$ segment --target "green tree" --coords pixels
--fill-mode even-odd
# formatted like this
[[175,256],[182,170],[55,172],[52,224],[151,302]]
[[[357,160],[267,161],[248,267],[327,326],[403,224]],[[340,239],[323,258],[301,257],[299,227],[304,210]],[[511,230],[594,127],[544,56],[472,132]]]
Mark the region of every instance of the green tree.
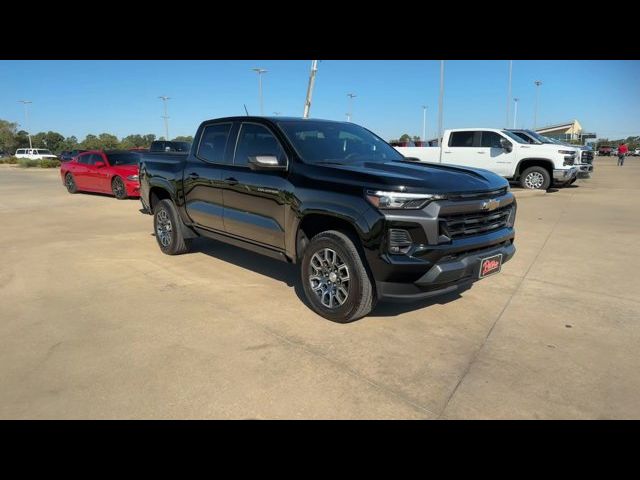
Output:
[[16,138],[17,130],[17,123],[11,122],[4,120],[0,120],[0,151],[5,151],[3,152],[14,154],[17,147],[17,142]]
[[400,142],[406,142],[411,141],[411,137],[410,135],[405,133],[399,139]]
[[145,142],[143,146],[146,147],[150,147],[151,143],[156,140],[156,135],[154,134],[148,134],[143,136]]
[[123,138],[120,143],[119,148],[124,149],[128,149],[138,147],[146,147],[145,143],[145,139],[142,135],[138,134],[134,134]]
[[193,136],[178,136],[173,139],[173,141],[187,142],[192,143],[193,141]]

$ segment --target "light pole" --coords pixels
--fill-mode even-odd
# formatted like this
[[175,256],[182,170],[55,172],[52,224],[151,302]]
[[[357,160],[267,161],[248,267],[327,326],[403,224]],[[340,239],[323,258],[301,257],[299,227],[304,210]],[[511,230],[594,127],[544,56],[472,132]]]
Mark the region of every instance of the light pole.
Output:
[[426,141],[426,112],[428,107],[425,105],[422,106],[423,110],[423,141]]
[[304,108],[303,114],[303,118],[308,118],[309,116],[311,104],[313,89],[315,81],[315,77],[318,69],[318,60],[313,60],[312,63],[309,80],[305,103]]
[[505,125],[509,126],[510,114],[510,109],[512,93],[512,72],[513,62],[511,59],[509,62],[509,70],[508,85],[507,100],[507,104],[506,121]]
[[260,115],[263,116],[263,103],[262,82],[262,74],[266,73],[267,71],[266,69],[260,68],[252,68],[252,70],[256,72],[258,74],[259,86],[259,93],[260,111]]
[[32,143],[29,126],[28,111],[27,105],[32,103],[32,101],[24,100],[19,100],[18,103],[22,103],[24,105],[25,117],[25,128],[26,126],[28,136],[30,149],[32,149]]
[[516,128],[517,114],[517,109],[519,98],[513,98],[514,104],[514,113],[513,126],[514,130]]
[[357,96],[356,95],[352,93],[348,93],[347,95],[349,98],[349,111],[347,114],[348,121],[351,122],[352,118],[353,104],[353,98]]
[[167,96],[159,96],[158,98],[163,100],[164,110],[164,115],[161,117],[164,119],[165,129],[165,140],[167,141],[171,140],[169,138],[168,121],[169,117],[167,113],[167,101],[171,98]]
[[540,85],[542,85],[542,81],[536,80],[534,83],[536,87],[535,110],[534,108],[534,128],[533,126],[534,132],[537,126],[537,117],[538,109],[539,89]]
[[442,153],[443,121],[443,108],[444,86],[444,60],[440,60],[440,84],[439,107],[438,132],[438,145],[440,148],[440,155],[439,160],[441,164],[442,161]]

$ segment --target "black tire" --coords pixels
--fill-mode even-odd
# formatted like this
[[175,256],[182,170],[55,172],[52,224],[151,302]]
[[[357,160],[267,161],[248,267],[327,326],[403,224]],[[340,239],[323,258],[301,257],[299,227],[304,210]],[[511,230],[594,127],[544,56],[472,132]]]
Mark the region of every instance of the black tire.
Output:
[[117,199],[122,200],[128,198],[124,182],[121,177],[115,176],[112,180],[112,190],[113,194]]
[[[348,323],[365,316],[371,312],[377,301],[373,284],[368,274],[360,254],[354,242],[349,235],[339,231],[330,230],[320,233],[313,237],[305,249],[300,269],[302,283],[306,298],[314,311],[326,319],[339,323]],[[324,258],[327,250],[337,253],[338,265],[334,256],[334,262],[326,262],[329,266],[324,274],[317,267],[320,258]],[[332,265],[337,268],[331,270]],[[326,288],[332,291],[327,293]],[[330,298],[325,301],[326,296]],[[348,281],[341,281],[348,278]]]
[[546,190],[550,187],[551,179],[549,172],[545,168],[538,166],[533,166],[526,169],[521,175],[519,180],[522,188],[529,189],[535,189]]
[[171,200],[165,199],[157,203],[154,209],[154,233],[159,246],[162,252],[168,255],[177,255],[185,253],[189,251],[191,246],[191,239],[185,239],[181,232],[178,214]]
[[74,194],[78,192],[77,186],[74,179],[72,174],[68,172],[65,176],[65,185],[67,189],[70,194]]

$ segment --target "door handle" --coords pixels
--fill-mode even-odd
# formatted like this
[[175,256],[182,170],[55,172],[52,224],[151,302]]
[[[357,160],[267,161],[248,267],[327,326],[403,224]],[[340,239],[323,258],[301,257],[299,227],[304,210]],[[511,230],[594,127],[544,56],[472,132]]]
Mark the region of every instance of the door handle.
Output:
[[481,154],[485,154],[485,152],[483,151],[479,151],[476,153]]
[[187,176],[191,179],[198,179],[200,177],[198,173],[194,172],[192,172]]
[[231,177],[224,179],[224,183],[228,185],[235,185],[239,183],[238,180],[232,177]]
[[451,151],[444,151],[445,154],[447,154],[451,153]]

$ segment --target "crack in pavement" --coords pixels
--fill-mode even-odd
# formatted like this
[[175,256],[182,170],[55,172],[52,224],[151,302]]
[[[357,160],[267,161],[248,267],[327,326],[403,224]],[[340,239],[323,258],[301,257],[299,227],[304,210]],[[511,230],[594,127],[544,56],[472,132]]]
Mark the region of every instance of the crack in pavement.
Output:
[[[568,204],[561,212],[557,219],[554,223],[545,240],[531,263],[522,277],[514,276],[520,279],[516,288],[494,321],[486,335],[482,343],[476,351],[472,358],[447,399],[444,406],[438,415],[438,419],[442,419],[447,408],[452,399],[455,395],[485,346],[495,327],[502,317],[507,309],[511,304],[514,298],[520,290],[527,276],[535,263],[546,246],[551,236],[554,232],[560,221],[565,215],[568,209]],[[576,192],[571,192],[567,203],[570,204]]]

